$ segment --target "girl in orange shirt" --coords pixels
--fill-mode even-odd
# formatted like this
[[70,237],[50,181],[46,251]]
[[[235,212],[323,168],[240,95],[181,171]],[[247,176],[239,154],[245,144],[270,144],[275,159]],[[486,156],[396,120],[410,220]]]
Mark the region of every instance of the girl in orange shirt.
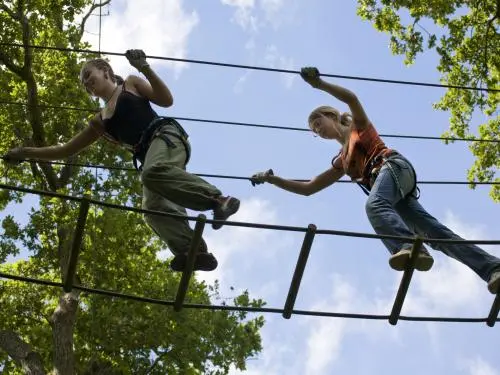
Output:
[[[255,174],[251,179],[254,184],[268,182],[282,189],[301,195],[311,195],[333,184],[345,175],[356,181],[368,195],[366,203],[366,213],[371,224],[377,234],[407,237],[413,237],[417,234],[426,238],[445,239],[462,239],[427,212],[418,201],[415,170],[410,162],[398,152],[387,147],[381,139],[365,112],[360,102],[354,93],[340,86],[325,82],[315,67],[302,68],[301,77],[313,87],[326,92],[348,105],[351,113],[342,114],[335,108],[328,106],[321,106],[312,111],[308,120],[309,128],[321,138],[335,140],[340,143],[341,148],[328,170],[306,182],[285,179],[273,174],[272,170]],[[500,260],[472,244],[434,243],[430,242],[430,246],[459,261],[468,266],[487,282],[489,291],[494,294],[500,292]],[[389,261],[390,266],[397,271],[403,271],[410,257],[412,243],[394,239],[382,239],[384,244],[391,254]],[[422,245],[415,266],[416,270],[427,271],[433,266],[433,259],[426,248]]]

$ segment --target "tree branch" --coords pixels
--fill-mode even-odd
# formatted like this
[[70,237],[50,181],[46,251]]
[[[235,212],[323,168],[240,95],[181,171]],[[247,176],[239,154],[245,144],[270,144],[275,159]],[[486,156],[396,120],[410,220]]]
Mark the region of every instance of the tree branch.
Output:
[[80,41],[83,35],[86,23],[88,19],[96,8],[102,7],[110,3],[111,0],[107,0],[100,3],[93,3],[91,7],[87,13],[83,18],[80,27],[79,35],[79,39]]
[[[57,230],[58,244],[57,253],[59,261],[60,275],[62,279],[65,277],[70,256],[71,242],[71,232],[66,224],[60,224],[57,226]],[[61,216],[67,215],[68,211],[67,202],[63,202],[61,209]]]
[[[28,118],[33,131],[33,143],[38,147],[45,146],[45,135],[41,120],[41,111],[38,105],[38,94],[37,85],[32,71],[33,63],[33,50],[29,47],[31,39],[31,27],[28,19],[22,11],[22,3],[18,2],[18,16],[19,16],[22,28],[22,39],[24,47],[24,64],[22,68],[22,74],[27,86],[27,103],[29,108],[28,113]],[[53,191],[57,190],[57,178],[55,173],[50,164],[44,163],[40,163],[39,166],[46,178],[49,188]]]
[[24,80],[24,76],[23,75],[24,73],[22,67],[19,66],[14,63],[4,52],[0,50],[0,62],[4,65],[11,71],[17,75],[22,79]]
[[47,189],[46,183],[45,185],[44,182],[43,176],[38,167],[36,162],[32,161],[29,162],[29,163],[32,173],[33,176],[36,182],[38,180],[42,182],[42,186],[41,188],[45,190],[46,189]]
[[0,331],[0,348],[4,350],[17,364],[21,366],[25,374],[30,375],[45,375],[46,373],[43,367],[42,360],[39,354],[33,351],[32,350],[31,346],[22,340],[19,335],[12,331],[3,330],[5,331]]
[[429,37],[433,35],[427,30],[427,29],[422,26],[419,22],[420,19],[416,19],[414,23],[413,22],[413,26],[417,26],[426,33]]
[[76,170],[72,164],[76,162],[77,157],[71,157],[67,159],[68,164],[64,166],[63,167],[60,172],[59,177],[57,182],[58,188],[64,187],[69,181],[74,174],[75,174]]
[[0,3],[0,9],[5,11],[11,18],[15,20],[19,20],[19,16],[8,7],[6,5],[2,3],[1,5]]

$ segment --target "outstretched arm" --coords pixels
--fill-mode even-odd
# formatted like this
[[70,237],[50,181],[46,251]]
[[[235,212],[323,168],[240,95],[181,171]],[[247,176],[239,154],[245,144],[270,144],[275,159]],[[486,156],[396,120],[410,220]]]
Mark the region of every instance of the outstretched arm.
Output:
[[251,178],[252,182],[257,184],[267,182],[272,184],[284,190],[297,194],[308,196],[316,193],[330,186],[341,178],[344,174],[343,170],[332,167],[308,181],[300,181],[285,179],[273,174],[272,170],[256,174]]
[[15,162],[29,158],[33,159],[50,160],[64,159],[70,156],[77,154],[99,139],[100,134],[94,127],[94,122],[99,120],[93,119],[90,126],[87,127],[66,143],[62,145],[42,147],[21,147],[10,150],[4,157],[6,161]]
[[301,77],[313,87],[328,93],[349,106],[355,124],[358,129],[364,129],[369,124],[369,120],[359,99],[353,92],[341,86],[327,82],[321,79],[319,71],[313,67],[307,67],[301,69]]

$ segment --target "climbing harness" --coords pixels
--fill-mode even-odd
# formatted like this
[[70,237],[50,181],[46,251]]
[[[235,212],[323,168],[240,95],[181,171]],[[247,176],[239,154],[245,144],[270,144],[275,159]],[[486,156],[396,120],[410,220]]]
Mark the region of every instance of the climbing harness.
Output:
[[[190,155],[190,148],[188,142],[188,134],[184,129],[175,119],[167,117],[158,117],[153,120],[144,131],[138,143],[133,148],[133,163],[136,170],[141,171],[148,150],[154,138],[157,137],[161,138],[166,143],[168,147],[175,148],[177,147],[170,137],[174,137],[180,139],[182,142],[186,151],[186,159],[185,164],[189,163]],[[141,166],[138,166],[138,162],[140,162]]]

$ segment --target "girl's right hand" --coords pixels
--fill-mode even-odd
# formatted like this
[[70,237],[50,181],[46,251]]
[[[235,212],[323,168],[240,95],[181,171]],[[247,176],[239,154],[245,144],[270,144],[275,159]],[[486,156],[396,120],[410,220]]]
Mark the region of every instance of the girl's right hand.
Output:
[[21,163],[26,157],[24,149],[21,147],[17,147],[12,149],[3,156],[4,161],[12,165],[17,165]]
[[265,182],[269,182],[270,178],[270,176],[274,176],[273,171],[274,170],[270,169],[264,172],[260,172],[255,174],[250,178],[252,185],[253,186],[264,183]]

